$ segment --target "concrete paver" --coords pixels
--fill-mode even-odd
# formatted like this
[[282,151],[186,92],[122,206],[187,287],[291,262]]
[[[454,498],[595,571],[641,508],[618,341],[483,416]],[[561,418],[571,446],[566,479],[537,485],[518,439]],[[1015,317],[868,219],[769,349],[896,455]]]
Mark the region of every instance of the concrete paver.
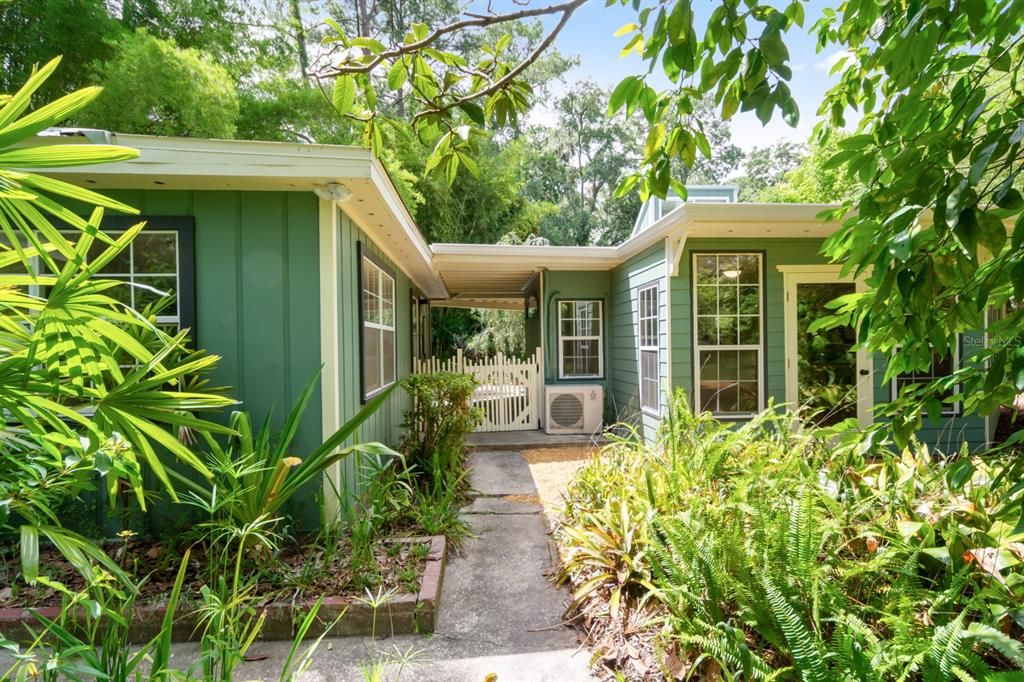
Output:
[[[449,558],[443,584],[437,632],[429,637],[405,636],[383,639],[341,638],[324,641],[314,658],[314,663],[301,679],[306,682],[362,681],[365,669],[380,652],[418,650],[414,663],[401,671],[401,682],[482,682],[488,674],[496,675],[497,682],[580,682],[594,680],[589,671],[589,654],[579,647],[574,632],[560,623],[567,593],[553,586],[546,576],[555,563],[539,505],[520,500],[536,494],[527,463],[518,452],[478,452],[471,455],[471,484],[478,496],[462,511],[475,536],[465,542],[460,554]],[[268,659],[243,665],[238,679],[275,679],[289,643],[259,643],[253,648]],[[396,680],[397,666],[391,665],[384,679]],[[523,496],[507,500],[506,495]]]

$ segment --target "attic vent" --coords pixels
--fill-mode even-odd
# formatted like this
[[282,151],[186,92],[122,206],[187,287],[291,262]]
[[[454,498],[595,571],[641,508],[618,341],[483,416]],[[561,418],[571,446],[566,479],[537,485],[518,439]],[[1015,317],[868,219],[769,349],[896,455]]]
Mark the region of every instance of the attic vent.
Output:
[[582,394],[563,393],[554,397],[551,402],[549,415],[551,420],[560,428],[578,428],[582,425],[583,407]]

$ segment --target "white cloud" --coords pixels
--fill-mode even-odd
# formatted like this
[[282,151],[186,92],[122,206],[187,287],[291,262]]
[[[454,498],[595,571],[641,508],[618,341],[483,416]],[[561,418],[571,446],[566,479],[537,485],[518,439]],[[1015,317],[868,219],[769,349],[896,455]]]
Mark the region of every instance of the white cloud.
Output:
[[815,63],[815,69],[822,72],[829,73],[838,62],[852,56],[852,53],[847,50],[836,50],[823,59]]

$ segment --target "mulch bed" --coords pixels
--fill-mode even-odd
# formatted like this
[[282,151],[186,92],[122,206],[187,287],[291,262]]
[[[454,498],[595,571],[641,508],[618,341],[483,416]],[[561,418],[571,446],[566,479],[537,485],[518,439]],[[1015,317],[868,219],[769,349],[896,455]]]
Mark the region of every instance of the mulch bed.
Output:
[[[378,571],[356,571],[351,564],[349,548],[342,541],[330,555],[323,547],[298,543],[284,548],[274,557],[250,557],[250,564],[265,566],[249,575],[258,579],[255,593],[260,596],[260,605],[276,601],[301,600],[326,595],[355,598],[366,597],[367,588],[374,592],[394,589],[398,594],[416,594],[430,548],[427,542],[396,542],[381,540],[374,544],[373,551]],[[147,540],[130,540],[126,543],[112,542],[106,546],[107,553],[133,577],[141,582],[138,605],[163,603],[172,588],[183,552],[162,542]],[[43,585],[28,586],[20,577],[20,560],[14,550],[0,553],[0,608],[14,608],[60,606],[62,595]],[[85,580],[54,548],[40,548],[40,573],[76,592],[85,587]],[[198,599],[200,587],[210,581],[207,558],[204,546],[193,545],[183,589],[183,599]]]

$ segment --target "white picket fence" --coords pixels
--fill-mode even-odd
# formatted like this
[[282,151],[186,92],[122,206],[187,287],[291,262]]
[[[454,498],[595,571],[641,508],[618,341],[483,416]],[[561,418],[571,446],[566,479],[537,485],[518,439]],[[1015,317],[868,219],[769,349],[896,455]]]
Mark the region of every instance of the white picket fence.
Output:
[[541,349],[537,348],[532,356],[524,360],[508,358],[500,354],[496,357],[476,362],[466,360],[460,348],[455,356],[444,359],[433,357],[425,359],[414,359],[413,372],[449,372],[472,375],[476,378],[478,385],[472,397],[472,404],[482,409],[484,416],[483,422],[476,430],[480,432],[535,430],[539,428],[542,402],[543,380],[543,358]]

